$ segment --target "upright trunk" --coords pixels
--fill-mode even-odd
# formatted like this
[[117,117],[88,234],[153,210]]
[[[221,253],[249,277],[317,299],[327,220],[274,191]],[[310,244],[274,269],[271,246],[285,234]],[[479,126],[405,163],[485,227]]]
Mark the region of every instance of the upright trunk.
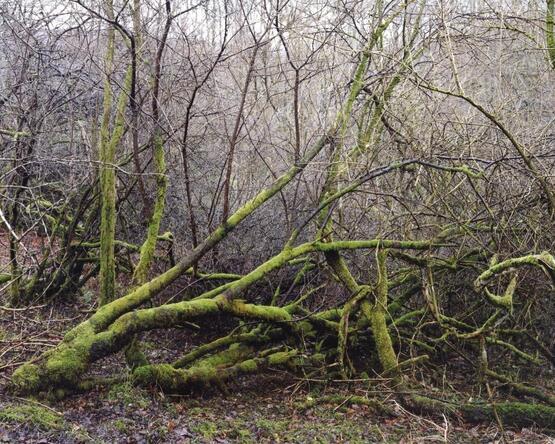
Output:
[[374,292],[375,300],[372,305],[366,300],[362,306],[363,311],[370,321],[372,331],[379,360],[383,370],[393,376],[398,383],[399,373],[398,362],[397,358],[388,329],[386,319],[388,299],[388,282],[386,261],[387,257],[387,250],[381,248],[377,253],[377,261],[378,277]]
[[147,194],[142,174],[142,170],[139,149],[139,121],[140,109],[138,101],[138,74],[140,70],[141,62],[142,36],[141,5],[140,0],[133,0],[132,16],[134,36],[130,44],[132,63],[134,66],[133,82],[132,80],[129,102],[130,100],[131,124],[130,122],[133,154],[133,161],[139,192],[143,205],[143,217],[148,218],[151,213],[151,202]]
[[[120,94],[118,100],[113,130],[110,132],[110,119],[112,103],[112,94],[110,81],[113,64],[115,40],[115,31],[111,26],[108,31],[108,37],[107,50],[105,58],[105,71],[103,105],[103,112],[99,152],[100,156],[100,184],[102,203],[101,209],[100,246],[100,289],[99,302],[101,306],[115,298],[115,256],[114,252],[116,219],[116,185],[115,162],[115,152],[123,134],[125,123],[124,117],[134,73],[133,63],[127,68],[123,89]],[[106,0],[105,6],[108,19],[113,21],[113,0]]]
[[149,268],[153,258],[160,226],[164,211],[166,194],[168,181],[166,175],[166,169],[164,151],[164,147],[159,118],[159,100],[160,82],[162,66],[162,60],[166,42],[171,26],[172,21],[170,0],[166,0],[165,5],[167,17],[162,37],[156,53],[155,68],[153,83],[152,102],[152,113],[155,126],[152,140],[153,156],[156,172],[156,183],[157,191],[153,210],[150,218],[147,232],[147,236],[141,248],[139,262],[136,267],[134,273],[134,282],[139,285],[143,284],[147,281]]
[[148,272],[153,258],[160,226],[164,211],[167,186],[167,182],[163,140],[159,134],[155,134],[153,145],[154,151],[153,156],[156,169],[156,187],[157,185],[156,197],[152,214],[148,225],[147,236],[141,248],[139,262],[134,271],[133,279],[135,283],[140,285],[146,283],[148,276]]
[[[114,153],[110,151],[110,118],[112,105],[111,74],[113,68],[115,29],[110,25],[108,29],[106,56],[105,54],[103,105],[103,112],[101,125],[99,154],[100,160],[100,186],[102,202],[101,208],[100,245],[100,274],[99,279],[100,291],[99,300],[102,305],[111,300],[115,290],[115,269],[114,248],[115,226],[115,186]],[[113,20],[113,0],[106,0],[105,7],[107,17]]]
[[546,23],[546,40],[549,60],[552,68],[555,69],[555,36],[554,32],[555,12],[555,0],[547,0]]

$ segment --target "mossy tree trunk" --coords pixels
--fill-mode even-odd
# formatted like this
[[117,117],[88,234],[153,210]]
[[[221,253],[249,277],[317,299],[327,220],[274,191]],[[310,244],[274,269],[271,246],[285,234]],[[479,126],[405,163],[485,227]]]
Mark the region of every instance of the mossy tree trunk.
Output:
[[546,0],[546,39],[547,48],[549,61],[553,69],[555,69],[555,35],[554,31],[555,13],[555,0]]
[[[101,207],[100,242],[100,269],[99,284],[100,288],[99,303],[103,305],[114,299],[116,294],[115,275],[115,241],[116,219],[116,172],[115,168],[116,156],[116,151],[124,131],[125,123],[125,112],[134,74],[132,64],[128,67],[124,81],[123,89],[119,95],[113,129],[110,128],[113,97],[111,83],[114,59],[116,33],[113,26],[109,23],[107,33],[107,46],[105,58],[104,76],[103,111],[101,126],[99,154],[100,160],[100,185],[102,202]],[[108,19],[113,22],[114,18],[113,0],[105,0],[105,12]]]
[[399,373],[398,368],[398,362],[389,331],[388,332],[387,317],[388,294],[387,259],[387,250],[383,249],[379,249],[376,254],[377,258],[377,267],[378,275],[374,293],[374,301],[372,305],[368,300],[363,302],[362,309],[366,316],[370,321],[377,352],[382,368],[386,374],[394,376],[394,380],[398,382]]
[[157,50],[155,62],[153,83],[152,100],[152,113],[154,124],[154,129],[151,142],[156,175],[156,196],[153,210],[150,216],[146,238],[141,248],[139,261],[134,271],[133,281],[137,284],[142,284],[147,281],[148,273],[154,254],[157,238],[159,234],[161,221],[164,213],[166,194],[168,182],[166,175],[166,169],[163,138],[161,124],[159,114],[160,81],[162,73],[162,64],[164,51],[168,35],[171,28],[172,21],[171,2],[168,0],[165,2],[166,12],[166,20],[162,37]]

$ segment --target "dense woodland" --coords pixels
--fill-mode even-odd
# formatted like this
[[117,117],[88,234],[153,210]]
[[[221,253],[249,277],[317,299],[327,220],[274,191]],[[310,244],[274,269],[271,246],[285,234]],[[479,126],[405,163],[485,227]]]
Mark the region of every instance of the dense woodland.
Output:
[[[85,315],[67,325],[63,338],[21,356],[8,349],[2,355],[3,390],[13,396],[56,402],[128,380],[134,385],[185,397],[242,390],[239,380],[254,385],[267,372],[309,381],[342,381],[344,399],[368,405],[387,416],[387,397],[417,415],[442,415],[510,427],[555,428],[555,67],[554,0],[74,0],[66,2],[3,0],[0,6],[0,290],[4,330],[9,334],[11,314],[78,306]],[[350,381],[375,387],[371,396],[349,396]],[[121,363],[117,371],[100,373],[90,369],[108,359]],[[155,353],[160,333],[170,340],[171,352]],[[190,331],[204,338],[194,346],[181,339]]]

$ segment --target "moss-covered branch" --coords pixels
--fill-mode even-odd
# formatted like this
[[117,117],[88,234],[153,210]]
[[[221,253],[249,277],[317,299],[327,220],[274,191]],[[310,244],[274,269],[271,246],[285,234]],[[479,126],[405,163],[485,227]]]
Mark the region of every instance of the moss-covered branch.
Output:
[[502,383],[507,385],[511,389],[520,394],[531,397],[535,398],[552,406],[555,407],[555,396],[551,395],[547,392],[538,388],[531,386],[521,382],[517,382],[504,375],[502,375],[489,369],[486,369],[485,374],[489,377]]
[[224,355],[217,355],[212,359],[208,359],[204,362],[187,369],[178,369],[168,364],[143,366],[134,371],[135,383],[142,385],[155,385],[168,393],[188,393],[196,386],[204,386],[213,383],[219,383],[243,374],[255,373],[269,367],[282,366],[287,365],[295,359],[298,353],[296,350],[275,352],[264,356],[258,356],[240,361],[240,359],[249,355],[253,351],[247,347],[231,347]]
[[501,262],[492,265],[478,276],[474,283],[474,287],[478,291],[485,286],[490,279],[499,274],[515,268],[518,268],[524,266],[535,266],[541,268],[550,276],[554,276],[555,270],[555,259],[549,252],[544,252],[540,254],[533,254],[515,258],[511,258]]
[[70,388],[78,386],[80,380],[92,362],[124,348],[134,337],[137,333],[155,329],[177,327],[197,318],[221,312],[228,313],[239,318],[260,320],[271,323],[283,323],[289,329],[295,330],[303,325],[294,323],[291,315],[285,308],[248,304],[240,300],[230,301],[223,296],[212,299],[201,299],[134,311],[121,316],[105,330],[95,333],[90,323],[84,323],[65,337],[62,343],[42,355],[36,363],[28,363],[17,369],[13,375],[13,384],[21,393],[30,393],[59,388]]
[[30,134],[26,132],[8,129],[0,129],[0,134],[12,137],[15,141],[23,137],[30,137]]
[[508,309],[512,307],[513,296],[516,286],[516,276],[513,276],[505,291],[503,296],[496,295],[490,292],[486,286],[494,277],[524,266],[533,266],[542,269],[550,278],[555,287],[555,258],[547,252],[539,254],[535,254],[509,259],[492,265],[478,276],[474,282],[474,288],[476,292],[484,292],[487,298],[492,304],[504,307]]
[[453,403],[434,399],[423,396],[415,395],[411,395],[409,402],[412,407],[418,410],[435,414],[462,415],[466,421],[477,422],[495,421],[496,414],[504,425],[514,427],[528,427],[534,425],[545,428],[551,429],[555,427],[555,407],[547,406],[539,404],[516,402],[496,402],[494,405],[490,404],[466,403],[462,402]]

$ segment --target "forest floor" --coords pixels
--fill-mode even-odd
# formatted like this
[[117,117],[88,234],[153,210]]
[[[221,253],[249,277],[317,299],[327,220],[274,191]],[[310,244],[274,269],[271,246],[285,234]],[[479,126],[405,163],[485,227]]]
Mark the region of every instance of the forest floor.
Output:
[[[18,398],[8,392],[11,372],[20,365],[59,343],[68,329],[87,318],[94,309],[94,291],[86,290],[73,302],[44,303],[22,308],[8,308],[7,296],[0,287],[0,443],[254,443],[371,443],[375,442],[414,443],[452,442],[457,443],[555,443],[555,431],[550,434],[535,428],[515,429],[505,423],[503,433],[496,424],[468,424],[456,418],[417,416],[403,409],[392,397],[380,396],[391,413],[387,416],[381,415],[368,406],[349,403],[351,395],[366,396],[369,388],[354,384],[316,384],[282,372],[246,377],[224,387],[212,388],[178,397],[164,395],[156,389],[148,390],[135,387],[123,376],[121,382],[108,388],[101,388],[56,402]],[[151,360],[170,362],[179,354],[202,342],[225,334],[227,319],[216,319],[211,324],[211,338],[202,330],[172,330],[152,332],[142,338],[143,349]],[[117,355],[92,365],[91,374],[103,376],[126,374],[123,356]],[[0,248],[0,264],[6,264],[5,248]],[[331,396],[335,397],[333,402],[319,402]],[[40,248],[39,241],[27,247]],[[0,246],[6,241],[0,232]],[[307,409],[307,401],[314,405]]]
[[[306,392],[293,394],[275,379],[259,378],[256,384],[251,383],[232,394],[205,397],[183,398],[162,397],[159,393],[151,393],[123,384],[105,392],[93,392],[47,406],[28,401],[5,397],[1,401],[0,442],[53,443],[93,442],[98,443],[344,443],[425,443],[445,442],[462,443],[488,443],[503,442],[498,427],[491,425],[475,426],[444,418],[425,418],[412,415],[400,409],[398,416],[386,418],[378,416],[365,406],[349,406],[322,404],[308,410],[296,408],[296,402],[306,399]],[[505,442],[524,443],[542,443],[555,442],[546,435],[532,429],[504,430]],[[21,417],[15,417],[16,407],[23,408]]]
[[[51,443],[91,442],[96,443],[256,443],[260,442],[331,443],[347,442],[353,443],[390,442],[412,443],[423,442],[486,443],[503,442],[526,443],[555,443],[555,439],[537,429],[513,429],[507,423],[503,434],[496,424],[471,425],[454,418],[417,416],[405,410],[392,398],[384,401],[393,414],[384,417],[365,405],[350,404],[349,396],[364,395],[364,387],[341,384],[312,384],[282,372],[244,378],[225,387],[212,388],[180,397],[165,396],[155,389],[147,390],[135,387],[127,380],[108,388],[101,388],[54,403],[13,397],[7,390],[10,374],[18,365],[59,342],[67,329],[87,317],[91,306],[86,294],[78,304],[59,304],[40,305],[23,309],[0,307],[0,442]],[[205,339],[200,332],[182,331],[150,333],[142,342],[151,359],[168,359],[175,348],[186,349]],[[122,356],[114,356],[92,366],[92,372],[98,375],[125,374]],[[317,402],[330,394],[337,395],[346,401]],[[311,400],[314,405],[307,409],[307,400]]]

